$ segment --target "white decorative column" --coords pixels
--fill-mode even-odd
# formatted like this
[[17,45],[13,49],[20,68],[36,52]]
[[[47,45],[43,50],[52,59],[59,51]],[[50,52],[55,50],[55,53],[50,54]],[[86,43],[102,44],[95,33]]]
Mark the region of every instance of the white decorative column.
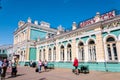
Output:
[[120,46],[120,39],[118,42],[117,40],[116,46],[118,58],[118,59],[120,63],[120,53],[119,55],[120,51],[120,48],[119,50]]
[[[103,39],[102,35],[101,28],[98,28],[94,30],[99,32],[96,34],[96,56],[97,62],[104,62],[105,61],[105,57],[104,46]],[[99,44],[98,45],[98,43],[99,43]]]
[[48,49],[46,45],[45,49],[46,51],[45,57],[47,58],[45,58],[48,62],[48,57],[49,47]]
[[76,52],[76,56],[79,61],[79,57],[78,52],[79,54],[78,49],[78,44],[76,44],[76,50],[75,48]]
[[71,51],[72,53],[72,61],[74,61],[74,58],[77,57],[76,46],[76,39],[72,39],[72,45],[71,43],[72,47]]
[[41,51],[41,61],[43,61],[44,52],[42,48]]
[[85,61],[86,63],[89,59],[89,54],[88,49],[88,45],[85,44],[84,47],[85,57]]
[[51,61],[53,61],[53,48],[51,48]]
[[64,61],[67,61],[67,46],[65,46],[64,51]]
[[59,42],[58,44],[56,40],[56,60],[57,62],[60,61],[60,49]]

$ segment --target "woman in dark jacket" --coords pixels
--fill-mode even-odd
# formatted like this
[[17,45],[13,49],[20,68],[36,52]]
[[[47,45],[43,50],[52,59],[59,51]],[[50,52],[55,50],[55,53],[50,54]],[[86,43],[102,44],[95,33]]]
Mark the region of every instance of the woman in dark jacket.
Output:
[[7,68],[8,62],[7,64],[7,59],[4,59],[2,65],[2,69],[1,80],[5,80],[5,79]]

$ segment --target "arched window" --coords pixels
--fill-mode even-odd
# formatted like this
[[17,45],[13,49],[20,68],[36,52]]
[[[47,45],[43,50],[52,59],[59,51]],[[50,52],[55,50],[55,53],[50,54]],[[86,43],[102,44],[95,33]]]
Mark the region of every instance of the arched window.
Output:
[[60,60],[63,61],[64,61],[65,57],[64,56],[64,48],[63,44],[60,48]]
[[95,42],[92,40],[91,39],[88,43],[88,55],[89,61],[96,61],[96,49]]
[[39,54],[39,60],[43,59],[42,58],[42,53],[40,49]]
[[78,57],[79,61],[83,61],[85,57],[84,50],[84,46],[83,42],[79,42],[78,47]]
[[53,50],[53,59],[55,62],[56,58],[56,47],[54,47]]
[[51,48],[49,48],[48,56],[48,60],[51,61],[52,59],[52,55]]
[[69,43],[67,46],[67,61],[71,61],[72,59],[72,58],[71,45]]
[[117,52],[115,39],[113,37],[109,37],[109,39],[108,37],[106,41],[107,49],[107,53],[108,59],[109,61],[114,60],[118,60],[118,57]]

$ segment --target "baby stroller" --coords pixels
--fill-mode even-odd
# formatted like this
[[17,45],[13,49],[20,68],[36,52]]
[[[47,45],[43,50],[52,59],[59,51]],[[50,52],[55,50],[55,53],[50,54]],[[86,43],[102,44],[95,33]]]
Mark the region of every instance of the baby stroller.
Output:
[[17,65],[16,61],[12,63],[12,70],[11,75],[12,77],[16,77],[17,71]]
[[11,77],[12,75],[12,77],[16,77],[17,72],[17,68],[16,67],[12,67]]

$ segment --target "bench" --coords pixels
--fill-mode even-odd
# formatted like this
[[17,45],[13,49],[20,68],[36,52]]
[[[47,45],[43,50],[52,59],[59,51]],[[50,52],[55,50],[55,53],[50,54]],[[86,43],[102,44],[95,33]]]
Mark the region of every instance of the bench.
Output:
[[78,68],[80,71],[80,73],[89,73],[89,66],[87,65],[79,65]]
[[24,66],[30,66],[30,62],[25,62]]
[[[87,65],[79,65],[78,68],[78,73],[86,73],[84,74],[89,73],[89,66]],[[75,71],[75,69],[72,69],[73,74]]]
[[47,67],[47,69],[54,69],[54,64],[48,64]]

